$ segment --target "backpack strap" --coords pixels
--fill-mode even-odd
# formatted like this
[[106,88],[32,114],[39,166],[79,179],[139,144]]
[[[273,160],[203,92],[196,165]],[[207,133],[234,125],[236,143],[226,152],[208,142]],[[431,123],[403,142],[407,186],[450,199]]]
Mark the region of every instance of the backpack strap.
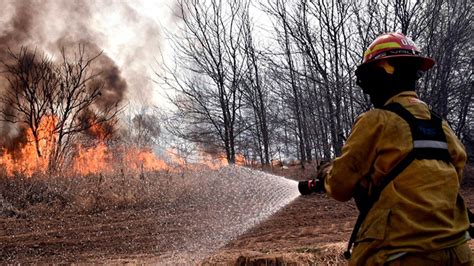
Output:
[[431,111],[431,118],[428,120],[415,118],[411,113],[398,103],[392,103],[385,106],[382,109],[390,111],[396,114],[406,121],[409,124],[413,140],[413,149],[415,152],[416,159],[428,159],[441,160],[449,163],[451,160],[446,139],[442,125],[442,120],[440,116]]
[[[469,221],[472,223],[474,223],[474,215],[470,209],[467,209],[468,213]],[[473,236],[474,238],[474,235]]]
[[[470,225],[469,224],[468,232],[471,238],[474,238],[474,227],[470,224],[474,223],[474,215],[471,210],[467,207],[467,212]],[[465,202],[461,195],[459,194],[458,193],[458,198]]]
[[360,228],[368,213],[372,207],[378,200],[384,188],[397,176],[406,168],[411,164],[416,157],[413,150],[408,153],[406,157],[395,166],[383,179],[379,186],[375,187],[374,188],[367,202],[367,205],[359,210],[359,214],[351,234],[347,249],[344,253],[344,257],[348,260],[351,256],[351,249],[357,237]]

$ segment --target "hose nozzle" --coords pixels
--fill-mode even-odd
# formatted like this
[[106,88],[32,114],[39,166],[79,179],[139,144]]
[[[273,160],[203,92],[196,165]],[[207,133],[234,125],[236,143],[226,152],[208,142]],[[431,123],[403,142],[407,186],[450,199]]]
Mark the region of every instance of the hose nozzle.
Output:
[[298,184],[298,189],[301,195],[308,195],[312,193],[317,192],[323,191],[323,186],[321,182],[319,180],[315,179],[310,179],[312,180],[304,181],[300,181]]

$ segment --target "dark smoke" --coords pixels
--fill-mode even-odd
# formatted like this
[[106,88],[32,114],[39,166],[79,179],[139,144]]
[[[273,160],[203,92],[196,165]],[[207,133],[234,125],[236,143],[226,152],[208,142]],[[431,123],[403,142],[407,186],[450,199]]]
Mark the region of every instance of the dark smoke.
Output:
[[79,44],[85,45],[86,57],[92,57],[100,54],[100,56],[96,59],[91,67],[90,72],[99,74],[100,75],[93,81],[102,85],[101,96],[95,103],[95,107],[100,110],[104,110],[115,104],[122,102],[126,95],[127,87],[127,83],[119,68],[111,58],[107,56],[97,44],[85,39],[76,40],[68,38],[61,38],[56,43],[56,47],[64,47],[67,51],[67,53],[71,54],[77,51]]
[[[90,2],[82,1],[40,1],[18,0],[6,1],[2,0],[0,10],[0,60],[8,64],[8,48],[17,53],[21,47],[26,47],[31,51],[36,50],[37,55],[57,53],[63,48],[70,53],[76,52],[80,43],[85,45],[88,57],[102,52],[101,56],[92,65],[91,72],[100,73],[100,77],[96,80],[104,85],[100,97],[95,107],[99,109],[105,109],[112,105],[123,101],[127,93],[127,83],[115,61],[104,53],[99,43],[103,43],[102,36],[89,27],[92,23],[92,11],[96,11]],[[24,130],[21,125],[4,122],[0,122],[0,133],[3,137],[0,141],[0,147],[9,148],[24,140]],[[50,29],[59,26],[65,28],[55,37]],[[63,16],[67,17],[67,21],[58,21],[52,16],[55,12]],[[0,76],[0,94],[7,85],[5,78]],[[57,23],[67,23],[61,26]]]
[[127,88],[127,84],[125,80],[121,75],[121,72],[110,57],[102,56],[98,60],[100,64],[99,68],[101,72],[100,79],[102,79],[104,86],[102,90],[102,95],[97,102],[99,108],[103,107],[107,107],[113,104],[121,102],[124,97]]
[[[23,45],[26,45],[29,38],[29,33],[32,28],[32,18],[38,15],[37,11],[31,10],[26,2],[27,1],[18,1],[14,9],[11,20],[5,25],[3,32],[0,32],[0,62],[9,63],[8,50],[9,49],[17,48]],[[10,123],[4,122],[0,122],[0,134],[3,136],[0,139],[0,146],[4,149],[11,151],[21,143],[26,141],[25,127],[20,125],[13,125]],[[4,87],[8,85],[5,79],[0,78],[0,93],[4,94]],[[2,3],[2,8],[1,15],[3,18],[8,10],[5,4]],[[13,113],[13,110],[5,109],[6,113]]]
[[[38,9],[33,9],[27,1],[16,1],[15,4],[13,14],[11,19],[4,27],[5,31],[0,33],[0,54],[2,59],[4,59],[6,50],[9,48],[14,48],[23,45],[27,45],[29,40],[34,18],[41,15]],[[8,8],[5,8],[6,4],[2,4],[1,11],[2,17],[6,17],[6,13],[9,11]]]

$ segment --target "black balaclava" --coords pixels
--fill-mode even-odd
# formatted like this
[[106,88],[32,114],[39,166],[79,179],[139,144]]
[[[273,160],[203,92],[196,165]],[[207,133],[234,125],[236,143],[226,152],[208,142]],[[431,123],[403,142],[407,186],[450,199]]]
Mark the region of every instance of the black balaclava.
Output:
[[362,68],[357,69],[356,73],[357,79],[357,84],[363,89],[364,93],[368,94],[372,103],[375,108],[380,108],[393,96],[403,91],[414,91],[415,89],[416,82],[421,76],[422,72],[418,70],[419,68],[419,62],[409,58],[391,58],[389,59],[385,59],[390,65],[394,67],[394,71],[393,74],[388,74],[384,68],[373,63]]

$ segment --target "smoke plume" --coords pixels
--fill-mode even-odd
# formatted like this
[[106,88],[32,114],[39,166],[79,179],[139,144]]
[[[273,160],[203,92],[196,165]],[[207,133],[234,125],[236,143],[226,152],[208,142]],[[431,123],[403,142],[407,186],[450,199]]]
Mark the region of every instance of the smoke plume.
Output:
[[[152,95],[151,90],[152,85],[150,76],[151,68],[149,59],[159,54],[160,33],[158,24],[149,17],[144,17],[133,7],[122,1],[84,1],[55,0],[45,1],[15,0],[1,0],[0,19],[0,61],[8,60],[8,48],[15,52],[22,47],[27,47],[31,50],[36,50],[37,54],[45,54],[59,60],[59,53],[62,48],[71,53],[77,50],[79,44],[85,45],[87,55],[92,56],[102,53],[90,70],[101,74],[98,80],[104,85],[95,107],[101,109],[115,103],[137,101],[147,104],[151,104]],[[9,123],[1,123],[0,128],[0,134],[7,137],[4,141],[10,143],[21,133],[22,129]],[[0,94],[7,84],[5,80],[0,77]]]

